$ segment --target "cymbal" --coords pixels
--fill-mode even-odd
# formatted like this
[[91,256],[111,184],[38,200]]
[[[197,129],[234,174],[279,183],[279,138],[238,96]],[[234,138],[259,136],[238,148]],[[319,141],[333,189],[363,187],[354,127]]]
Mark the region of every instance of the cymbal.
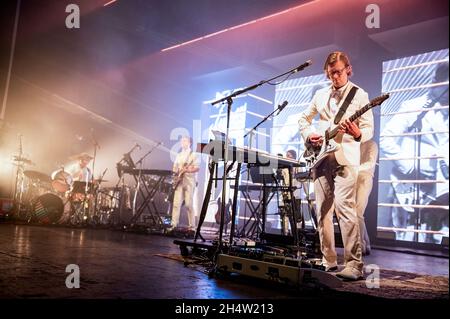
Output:
[[15,156],[13,157],[13,161],[20,162],[22,162],[29,165],[34,165],[34,163],[29,159],[23,157]]
[[44,173],[38,171],[30,170],[26,170],[25,172],[24,170],[24,175],[29,178],[35,180],[39,180],[42,182],[46,182],[51,183],[51,177],[48,175]]

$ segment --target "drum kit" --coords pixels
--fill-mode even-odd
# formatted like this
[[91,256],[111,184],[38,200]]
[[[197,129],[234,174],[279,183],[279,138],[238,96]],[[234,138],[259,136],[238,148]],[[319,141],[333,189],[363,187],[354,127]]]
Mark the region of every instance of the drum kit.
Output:
[[[28,169],[27,165],[35,165],[32,161],[22,156],[22,142],[20,138],[19,156],[15,156],[13,160],[17,163],[17,172],[13,199],[15,219],[30,223],[48,225],[55,224],[79,226],[118,226],[136,224],[150,215],[151,219],[160,220],[160,210],[166,215],[170,205],[168,201],[173,185],[169,182],[172,172],[166,170],[138,169],[136,165],[149,155],[153,149],[148,152],[136,163],[131,158],[131,153],[136,147],[124,155],[123,159],[117,164],[119,179],[115,187],[101,187],[103,182],[109,182],[104,180],[105,170],[97,180],[92,179],[93,175],[88,167],[90,162],[93,158],[92,170],[94,170],[96,152],[94,150],[94,156],[84,153],[69,157],[69,161],[77,161],[77,164],[69,167],[61,167],[48,174],[35,170]],[[136,183],[134,188],[127,185],[124,180],[125,174]],[[146,214],[140,218],[144,210]]]
[[21,157],[14,156],[13,161],[18,162],[18,168],[14,199],[16,203],[16,217],[30,223],[45,224],[43,225],[56,224],[85,225],[88,223],[94,224],[109,225],[112,221],[112,217],[114,210],[118,207],[119,195],[119,190],[108,188],[100,188],[100,184],[108,181],[101,179],[90,182],[75,180],[74,176],[63,168],[60,168],[54,171],[49,175],[36,170],[25,170],[25,165],[32,165],[31,160]]

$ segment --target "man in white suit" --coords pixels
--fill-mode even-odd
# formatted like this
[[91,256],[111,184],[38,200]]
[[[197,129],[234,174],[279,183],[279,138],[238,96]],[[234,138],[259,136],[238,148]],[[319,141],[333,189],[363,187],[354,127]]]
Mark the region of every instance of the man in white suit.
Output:
[[361,247],[363,256],[365,255],[369,255],[371,250],[370,239],[367,230],[364,216],[368,203],[370,194],[372,190],[374,176],[378,154],[378,147],[374,140],[370,140],[361,144],[361,152],[360,165],[358,173],[356,192],[356,210],[358,218],[360,230]]
[[191,149],[192,139],[188,136],[182,136],[180,142],[181,146],[181,150],[177,155],[173,167],[173,172],[178,175],[178,180],[175,185],[172,212],[172,219],[171,226],[169,230],[170,231],[178,227],[180,216],[181,207],[184,200],[184,203],[187,209],[188,217],[188,228],[190,231],[194,231],[195,221],[195,214],[193,204],[193,200],[196,183],[196,177],[200,164],[200,160],[195,152]]
[[[347,120],[353,114],[369,102],[368,95],[365,91],[348,80],[352,73],[352,68],[348,56],[342,52],[332,52],[327,58],[324,66],[324,70],[327,76],[332,82],[331,86],[317,91],[309,107],[301,114],[299,122],[300,132],[305,141],[317,147],[323,143],[323,136],[311,125],[314,117],[319,114],[321,124],[325,122],[330,125],[337,120],[336,116],[341,118],[339,122],[339,132],[335,139],[338,146],[338,150],[322,162],[320,166],[312,171],[316,197],[318,228],[321,243],[322,261],[326,271],[337,270],[337,257],[334,240],[333,211],[336,212],[343,238],[345,267],[337,276],[349,280],[357,280],[362,278],[363,264],[358,220],[355,206],[356,184],[360,162],[360,144],[371,139],[373,135],[373,113],[369,110],[353,123]],[[348,105],[344,113],[344,108],[339,112],[343,103]]]

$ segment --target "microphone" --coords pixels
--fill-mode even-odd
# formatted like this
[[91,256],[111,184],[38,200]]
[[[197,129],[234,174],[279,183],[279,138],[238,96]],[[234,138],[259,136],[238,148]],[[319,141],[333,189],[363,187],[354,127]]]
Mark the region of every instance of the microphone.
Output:
[[278,111],[277,115],[279,115],[283,109],[287,106],[288,102],[289,101],[285,101],[280,105],[278,107]]
[[312,65],[312,60],[309,60],[299,66],[293,70],[293,74],[294,73],[298,72],[311,65]]

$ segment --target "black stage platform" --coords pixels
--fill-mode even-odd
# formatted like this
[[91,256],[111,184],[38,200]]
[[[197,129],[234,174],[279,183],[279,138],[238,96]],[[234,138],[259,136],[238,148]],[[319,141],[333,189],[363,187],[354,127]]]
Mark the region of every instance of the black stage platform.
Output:
[[[133,299],[137,298],[152,299],[223,299],[261,298],[265,299],[318,298],[356,298],[349,287],[344,291],[321,291],[313,293],[289,289],[254,280],[234,278],[209,277],[203,266],[193,265],[185,266],[186,259],[180,253],[178,245],[174,244],[174,238],[160,235],[148,235],[100,229],[77,229],[26,225],[0,224],[0,298],[69,298],[96,298]],[[448,257],[442,258],[393,252],[382,250],[373,250],[372,254],[364,259],[366,265],[378,265],[382,269],[381,278],[387,282],[403,275],[403,288],[399,287],[395,298],[417,298],[418,295],[405,295],[405,285],[421,285],[420,289],[431,289],[431,285],[418,281],[428,277],[447,286],[447,291],[441,293],[434,291],[434,298],[448,299],[448,283],[449,262]],[[78,265],[80,272],[80,289],[68,289],[65,284],[68,274],[66,267],[72,264]],[[200,240],[197,244],[212,252],[214,248],[211,244]],[[355,290],[356,296],[368,297],[359,291]],[[364,280],[356,284],[364,287]],[[419,297],[428,298],[425,293]]]

